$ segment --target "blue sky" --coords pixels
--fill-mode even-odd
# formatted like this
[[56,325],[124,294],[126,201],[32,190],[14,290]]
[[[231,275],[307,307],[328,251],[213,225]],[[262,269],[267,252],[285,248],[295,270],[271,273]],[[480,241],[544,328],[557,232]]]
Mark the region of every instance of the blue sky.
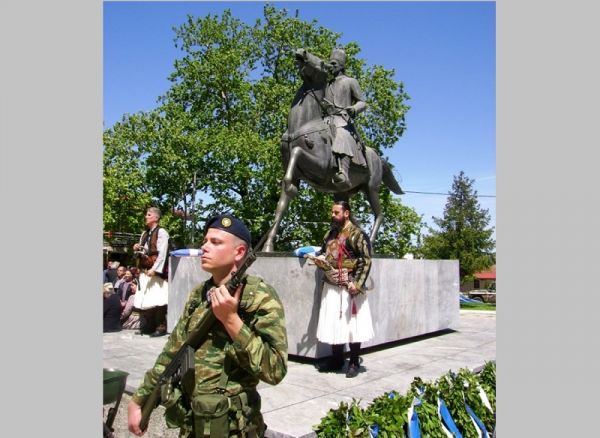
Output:
[[[474,180],[479,195],[496,195],[496,95],[496,14],[494,2],[272,2],[276,6],[299,11],[299,17],[307,21],[315,19],[322,25],[342,34],[341,44],[356,40],[362,51],[359,55],[370,65],[379,64],[396,71],[396,79],[404,82],[411,108],[406,115],[407,130],[393,148],[383,151],[395,167],[394,171],[404,191],[446,193],[451,189],[453,177],[461,171]],[[110,127],[124,115],[156,108],[156,99],[170,87],[167,77],[173,69],[174,60],[182,56],[182,52],[174,47],[172,28],[184,22],[187,14],[198,16],[219,13],[228,8],[240,19],[249,23],[262,16],[263,2],[104,2],[104,127]],[[403,203],[415,209],[429,225],[433,225],[432,216],[442,217],[447,196],[407,193],[401,197]],[[489,210],[492,227],[496,224],[496,199],[492,197],[479,197],[480,206]]]

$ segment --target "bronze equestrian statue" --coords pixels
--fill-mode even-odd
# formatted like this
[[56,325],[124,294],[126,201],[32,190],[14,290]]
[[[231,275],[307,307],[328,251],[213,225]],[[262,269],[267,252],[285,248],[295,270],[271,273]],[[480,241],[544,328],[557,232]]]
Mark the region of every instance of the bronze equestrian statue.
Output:
[[[318,191],[334,194],[335,200],[348,200],[360,190],[365,193],[374,215],[374,222],[370,237],[373,244],[383,218],[378,192],[382,182],[395,194],[404,194],[388,165],[371,147],[363,147],[351,121],[353,116],[366,108],[357,81],[344,75],[345,53],[339,49],[333,49],[330,64],[301,48],[295,51],[296,64],[303,82],[293,100],[288,117],[288,127],[281,140],[281,150],[285,173],[282,183],[282,190],[275,214],[275,220],[269,232],[263,251],[271,253],[274,249],[274,240],[289,203],[297,194],[300,180],[304,180]],[[329,71],[336,75],[332,83],[327,82]]]

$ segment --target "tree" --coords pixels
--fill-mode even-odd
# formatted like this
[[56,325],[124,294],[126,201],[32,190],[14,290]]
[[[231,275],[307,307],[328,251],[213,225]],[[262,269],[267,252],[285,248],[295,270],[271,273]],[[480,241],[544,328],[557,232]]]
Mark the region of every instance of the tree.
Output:
[[138,117],[132,117],[128,119],[129,129],[120,129],[108,130],[104,133],[103,178],[103,218],[105,230],[128,232],[138,232],[143,225],[143,217],[145,209],[150,203],[152,198],[149,187],[146,182],[141,149],[135,145],[140,141],[135,137],[136,127],[142,120]]
[[[136,181],[128,186],[136,205],[147,204],[149,199],[167,211],[182,209],[186,218],[193,208],[200,220],[227,210],[247,220],[255,242],[268,230],[272,222],[281,187],[280,182],[283,175],[279,140],[285,131],[290,103],[301,82],[294,61],[293,50],[302,47],[323,58],[328,58],[331,49],[336,46],[341,35],[321,26],[315,21],[307,22],[271,5],[265,5],[263,18],[250,25],[235,18],[229,10],[200,18],[189,16],[183,24],[174,28],[176,46],[182,50],[182,57],[174,62],[174,70],[169,77],[172,85],[158,100],[156,110],[127,117],[105,132],[105,154],[127,156],[138,162],[128,165],[136,169]],[[394,71],[380,66],[369,66],[359,57],[360,49],[355,42],[344,45],[348,55],[347,71],[358,79],[371,107],[357,121],[363,139],[379,153],[392,146],[404,132],[407,95],[403,83],[393,80]],[[287,250],[299,245],[319,241],[327,225],[332,197],[303,185],[302,193],[291,204],[277,242],[278,249]],[[110,168],[116,162],[105,160],[105,181],[108,187],[121,184],[112,180],[120,171]],[[105,210],[112,213],[118,209],[114,198],[105,196]],[[185,220],[180,222],[182,236],[187,236]],[[105,227],[119,225],[114,221],[107,221]]]
[[408,253],[415,254],[418,250],[417,244],[420,239],[422,226],[422,218],[412,208],[402,205],[398,198],[392,198],[388,190],[382,197],[382,205],[385,213],[384,222],[373,248],[374,253],[402,258]]
[[424,237],[422,250],[424,257],[432,259],[459,259],[461,280],[471,277],[474,273],[488,268],[495,263],[495,257],[492,251],[495,247],[495,242],[492,238],[493,227],[489,227],[490,217],[488,210],[480,207],[477,198],[477,191],[473,189],[474,180],[469,178],[461,171],[454,179],[451,192],[444,209],[444,218],[432,217],[439,230],[428,227],[431,234]]

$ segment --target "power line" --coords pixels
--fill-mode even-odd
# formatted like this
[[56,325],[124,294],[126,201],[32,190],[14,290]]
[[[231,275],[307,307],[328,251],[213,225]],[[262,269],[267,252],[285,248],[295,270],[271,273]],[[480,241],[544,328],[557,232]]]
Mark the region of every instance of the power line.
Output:
[[[450,195],[450,193],[430,192],[426,192],[414,191],[402,190],[406,193],[420,194],[435,195],[442,195],[446,196]],[[485,197],[494,198],[497,196],[495,195],[479,195],[479,194],[475,196],[478,197]]]

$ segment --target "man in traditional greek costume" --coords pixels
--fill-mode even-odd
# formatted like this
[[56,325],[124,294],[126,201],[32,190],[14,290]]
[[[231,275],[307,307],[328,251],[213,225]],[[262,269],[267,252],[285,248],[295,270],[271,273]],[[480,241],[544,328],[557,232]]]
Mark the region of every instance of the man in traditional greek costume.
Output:
[[374,337],[371,315],[365,286],[371,267],[371,247],[367,236],[353,220],[349,204],[345,201],[336,201],[332,207],[332,227],[325,237],[321,253],[322,263],[317,263],[324,271],[324,280],[317,332],[318,340],[332,345],[332,358],[318,369],[322,371],[340,371],[344,365],[343,347],[348,343],[350,351],[350,359],[346,377],[353,378],[359,373],[360,366],[359,361],[360,345]]

